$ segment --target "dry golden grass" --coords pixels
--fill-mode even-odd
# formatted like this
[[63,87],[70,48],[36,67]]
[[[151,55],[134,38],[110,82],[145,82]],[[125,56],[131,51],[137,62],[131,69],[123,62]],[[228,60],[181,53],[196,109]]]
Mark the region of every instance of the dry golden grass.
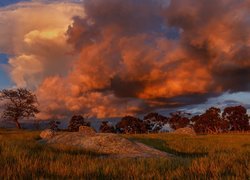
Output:
[[127,135],[124,137],[142,142],[146,144],[175,155],[173,158],[126,158],[122,159],[108,158],[105,155],[72,147],[60,146],[50,146],[37,143],[39,132],[7,130],[2,129],[0,132],[0,179],[35,179],[39,178],[52,179],[236,179],[250,179],[250,134],[233,134],[219,135],[197,136],[191,137],[178,135],[168,134],[136,135]]

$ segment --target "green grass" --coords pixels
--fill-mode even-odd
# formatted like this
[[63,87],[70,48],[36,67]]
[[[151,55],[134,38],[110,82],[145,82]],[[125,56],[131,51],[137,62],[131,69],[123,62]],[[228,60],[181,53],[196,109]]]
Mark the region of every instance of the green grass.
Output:
[[0,179],[36,179],[40,178],[44,179],[236,179],[250,179],[250,134],[236,134],[197,136],[193,137],[169,134],[133,135],[123,135],[127,138],[139,141],[156,148],[175,155],[171,158],[129,158],[121,159],[107,158],[105,155],[72,147],[60,146],[51,146],[37,143],[39,136],[39,132],[29,131],[5,130],[0,128]]

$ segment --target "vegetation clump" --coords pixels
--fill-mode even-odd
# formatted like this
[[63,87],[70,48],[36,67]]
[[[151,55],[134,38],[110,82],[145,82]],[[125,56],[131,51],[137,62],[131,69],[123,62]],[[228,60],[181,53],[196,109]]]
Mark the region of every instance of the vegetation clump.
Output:
[[170,113],[170,117],[166,117],[157,113],[150,113],[145,116],[143,120],[132,116],[126,116],[122,118],[120,122],[116,126],[116,131],[119,133],[131,134],[150,133],[168,132],[169,131],[185,128],[193,129],[196,133],[201,134],[214,134],[230,132],[237,131],[250,131],[250,126],[249,122],[250,118],[245,107],[241,106],[235,106],[231,107],[228,107],[223,110],[215,107],[208,108],[203,114],[192,116],[192,114],[178,111],[173,113]]
[[78,115],[74,115],[71,119],[68,126],[68,131],[73,132],[77,132],[79,131],[79,127],[82,126],[90,126],[90,123],[85,121],[86,120],[82,117],[84,116]]
[[[249,170],[250,162],[250,146],[249,142],[250,134],[245,133],[193,136],[181,136],[170,133],[152,134],[138,134],[134,135],[128,134],[122,136],[131,140],[139,142],[173,155],[171,158],[167,157],[155,158],[113,158],[97,152],[82,149],[75,146],[70,146],[54,144],[52,145],[37,143],[40,131],[8,130],[0,129],[0,179],[167,179],[205,179],[250,179],[250,174]],[[111,143],[108,137],[107,142]]]

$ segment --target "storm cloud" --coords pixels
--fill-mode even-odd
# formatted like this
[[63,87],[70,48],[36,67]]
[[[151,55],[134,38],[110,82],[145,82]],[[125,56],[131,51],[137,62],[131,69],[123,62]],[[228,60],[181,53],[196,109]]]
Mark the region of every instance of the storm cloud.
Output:
[[[145,112],[160,108],[177,107],[205,102],[208,98],[227,92],[250,91],[250,3],[246,0],[231,0],[213,1],[179,0],[85,0],[77,4],[78,10],[67,14],[72,22],[63,22],[67,28],[62,28],[58,36],[53,36],[52,40],[44,38],[44,34],[50,34],[51,30],[43,30],[37,28],[22,35],[26,43],[23,55],[17,55],[9,61],[12,67],[11,75],[18,86],[35,87],[43,112],[42,117],[50,118],[54,116],[66,116],[71,113],[86,113],[96,117],[112,117]],[[19,71],[23,64],[28,67],[28,71]],[[42,6],[55,6],[61,3],[47,3]]]

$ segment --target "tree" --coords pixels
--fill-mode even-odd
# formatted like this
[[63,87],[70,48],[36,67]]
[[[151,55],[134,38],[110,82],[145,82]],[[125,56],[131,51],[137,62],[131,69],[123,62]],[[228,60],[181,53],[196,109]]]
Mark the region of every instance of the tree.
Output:
[[167,123],[169,119],[166,117],[162,115],[155,112],[152,112],[150,113],[145,116],[144,115],[144,120],[148,120],[149,119],[153,121]]
[[121,133],[129,134],[146,133],[147,131],[146,125],[143,122],[143,121],[138,118],[130,116],[126,116],[122,118],[120,122],[116,125],[117,130]]
[[23,88],[20,88],[16,89],[5,89],[0,91],[0,99],[2,103],[1,104],[3,105],[3,109],[2,118],[11,121],[13,121],[16,125],[18,129],[21,129],[21,124],[20,126],[19,120],[26,118],[35,117],[35,115],[40,112],[39,111],[37,107],[38,102],[35,94],[28,90]]
[[110,123],[107,121],[103,121],[100,127],[99,131],[102,133],[115,133],[116,132],[114,126]]
[[83,116],[79,115],[74,115],[71,119],[68,126],[68,130],[72,132],[77,132],[79,131],[79,127],[82,126],[90,126],[90,123],[89,122],[85,122],[85,118],[84,120]]
[[169,114],[171,115],[171,116],[169,120],[169,123],[171,127],[172,128],[176,130],[177,129],[187,127],[185,126],[189,125],[190,120],[187,116],[191,115],[190,114],[183,112],[179,111],[177,112]]
[[59,126],[61,123],[59,121],[51,120],[48,125],[49,125],[49,129],[53,130],[54,131],[59,131]]
[[228,130],[228,122],[221,118],[221,111],[219,108],[211,107],[203,114],[199,115],[193,117],[192,120],[194,123],[193,128],[194,126],[194,130],[198,133],[215,133],[224,132]]
[[150,113],[145,116],[144,117],[143,121],[147,128],[148,132],[153,133],[159,132],[163,127],[166,123],[167,124],[169,119],[166,117],[159,114],[155,112],[152,112]]
[[222,116],[224,120],[229,122],[230,128],[230,130],[235,131],[249,130],[250,129],[249,122],[249,116],[248,116],[246,108],[245,108],[242,106],[236,106],[234,107],[228,107],[224,109]]

